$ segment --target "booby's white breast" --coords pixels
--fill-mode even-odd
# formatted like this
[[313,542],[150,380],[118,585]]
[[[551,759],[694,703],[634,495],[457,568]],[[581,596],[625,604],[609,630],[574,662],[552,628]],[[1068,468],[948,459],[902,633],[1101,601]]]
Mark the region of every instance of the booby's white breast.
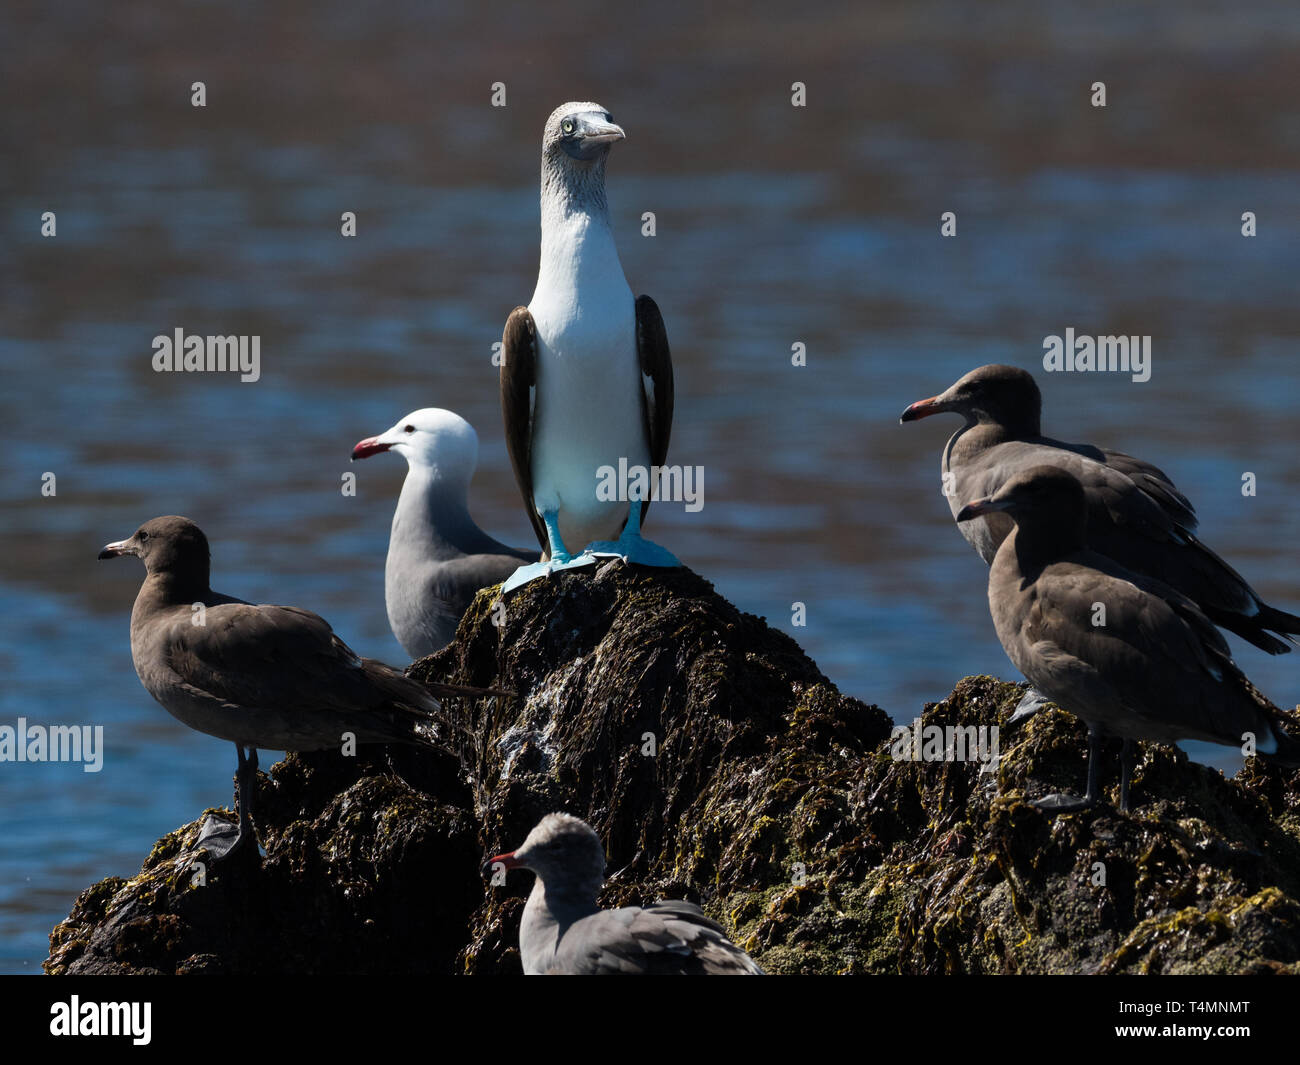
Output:
[[593,540],[616,540],[629,509],[625,501],[599,501],[596,496],[598,467],[615,466],[624,456],[630,465],[650,465],[649,447],[642,415],[642,383],[636,347],[635,301],[622,270],[608,221],[582,212],[560,217],[544,213],[541,264],[537,286],[529,305],[537,336],[537,377],[532,444],[532,472],[535,503],[539,511],[558,510],[561,534],[568,549],[575,554]]

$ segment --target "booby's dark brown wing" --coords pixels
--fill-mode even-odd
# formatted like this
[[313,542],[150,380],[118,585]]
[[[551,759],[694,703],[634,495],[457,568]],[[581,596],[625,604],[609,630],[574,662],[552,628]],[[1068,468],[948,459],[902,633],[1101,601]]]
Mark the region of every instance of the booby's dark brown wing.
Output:
[[534,506],[531,467],[531,451],[534,391],[536,384],[537,351],[535,325],[527,307],[519,306],[511,312],[504,328],[500,372],[500,388],[506,443],[514,474],[525,504],[526,511],[542,549],[542,559],[547,559],[549,546],[545,527]]
[[[643,380],[643,418],[646,428],[652,465],[665,466],[673,416],[674,391],[671,358],[663,320],[656,303],[650,296],[642,295],[636,299],[636,333],[638,357]],[[642,502],[641,518],[643,523],[651,503],[648,499]]]

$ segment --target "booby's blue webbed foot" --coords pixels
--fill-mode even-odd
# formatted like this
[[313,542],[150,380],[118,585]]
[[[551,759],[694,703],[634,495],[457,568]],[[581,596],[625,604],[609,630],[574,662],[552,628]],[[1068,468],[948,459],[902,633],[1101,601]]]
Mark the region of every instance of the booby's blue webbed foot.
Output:
[[659,545],[640,536],[628,536],[624,533],[618,541],[598,541],[588,545],[587,551],[598,557],[621,557],[628,563],[665,568],[676,568],[681,566],[680,562],[671,552]]
[[525,565],[515,570],[502,586],[502,596],[536,579],[559,571],[593,565],[596,560],[589,550],[575,556],[569,553],[559,532],[557,514],[553,510],[542,513],[549,540],[549,560]]
[[627,521],[617,541],[599,541],[589,544],[586,550],[598,556],[622,557],[628,563],[665,568],[676,568],[681,566],[680,561],[668,550],[642,536],[640,530],[641,504],[634,498],[630,503]]
[[520,567],[503,583],[502,590],[503,595],[538,578],[562,571],[592,565],[596,562],[596,557],[587,551],[577,556],[566,556],[564,560],[554,558],[549,561],[529,564]]

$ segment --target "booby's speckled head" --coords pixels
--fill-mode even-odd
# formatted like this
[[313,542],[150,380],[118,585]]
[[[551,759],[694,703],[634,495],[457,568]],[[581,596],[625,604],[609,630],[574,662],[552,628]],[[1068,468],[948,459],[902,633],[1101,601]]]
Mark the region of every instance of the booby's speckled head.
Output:
[[543,157],[557,157],[561,154],[580,164],[589,164],[607,157],[611,144],[626,137],[623,129],[614,123],[612,115],[599,104],[592,102],[569,102],[554,110],[546,122],[543,140]]
[[1041,413],[1041,395],[1031,373],[1016,367],[991,363],[972,370],[939,395],[912,404],[903,411],[900,421],[907,422],[921,419],[937,413],[948,412],[961,413],[968,421],[1002,426],[1015,435],[1038,436]]
[[557,812],[547,815],[535,826],[521,846],[514,851],[495,856],[485,863],[485,869],[490,869],[493,864],[500,863],[507,869],[525,868],[530,870],[552,891],[596,896],[604,880],[605,858],[603,845],[594,830],[582,820],[569,814]]
[[359,441],[353,449],[351,457],[354,461],[387,451],[395,451],[403,455],[411,468],[429,469],[436,477],[468,480],[476,467],[478,454],[477,434],[470,424],[454,412],[439,408],[424,408],[410,413],[382,434]]
[[201,580],[206,585],[210,564],[210,551],[206,537],[196,524],[188,518],[173,515],[154,518],[146,522],[128,539],[108,544],[99,552],[98,559],[104,559],[133,555],[141,559],[150,575],[157,573],[176,574],[190,580]]
[[544,130],[541,171],[541,191],[544,244],[549,225],[574,215],[583,215],[607,220],[608,210],[605,188],[605,171],[611,145],[625,136],[622,128],[613,123],[609,112],[595,102],[570,102],[556,109],[549,117]]

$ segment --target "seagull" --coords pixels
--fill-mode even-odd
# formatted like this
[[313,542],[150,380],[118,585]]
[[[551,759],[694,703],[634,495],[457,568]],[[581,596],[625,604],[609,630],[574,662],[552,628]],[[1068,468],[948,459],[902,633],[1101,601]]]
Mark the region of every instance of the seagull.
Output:
[[[1196,538],[1197,519],[1191,504],[1161,469],[1126,454],[1083,444],[1069,444],[1040,435],[1041,394],[1031,374],[1016,367],[990,364],[971,371],[944,392],[906,407],[900,420],[906,423],[946,411],[961,414],[966,422],[948,441],[942,460],[945,490],[954,518],[964,501],[992,494],[1015,473],[1040,464],[1058,465],[1081,480],[1086,494],[1089,543],[1093,549],[1132,570],[1163,582],[1194,601],[1211,620],[1271,654],[1286,653],[1291,646],[1271,633],[1281,633],[1289,643],[1300,630],[1300,618],[1268,605],[1230,565]],[[959,526],[963,535],[990,565],[1012,524],[1004,515],[997,513]]]
[[408,471],[394,512],[385,571],[385,601],[391,629],[408,656],[415,660],[440,650],[452,640],[460,620],[479,589],[502,583],[521,563],[536,562],[539,552],[508,547],[489,536],[470,517],[467,502],[468,488],[478,462],[478,437],[469,423],[453,412],[435,407],[412,411],[383,434],[362,440],[352,449],[352,461],[393,450],[407,459]]
[[666,460],[673,410],[673,374],[665,330],[657,305],[647,295],[634,299],[621,266],[610,224],[605,189],[605,169],[611,146],[626,135],[600,104],[572,102],[555,109],[545,125],[541,169],[541,244],[539,277],[529,305],[512,311],[504,328],[500,382],[507,445],[516,479],[542,550],[542,562],[520,568],[504,585],[505,592],[558,569],[592,564],[598,555],[615,555],[642,565],[673,567],[681,565],[672,554],[640,536],[650,499],[600,498],[597,487],[601,467],[662,467]]
[[1300,766],[1300,742],[1285,732],[1282,713],[1256,689],[1235,664],[1222,634],[1188,597],[1154,579],[1135,573],[1087,546],[1085,488],[1075,476],[1057,466],[1041,465],[1016,473],[990,497],[967,503],[956,515],[961,524],[992,514],[1007,515],[1015,526],[999,547],[989,573],[988,596],[995,630],[1009,658],[1039,692],[1086,723],[1090,732],[1087,789],[1083,798],[1053,793],[1034,803],[1042,809],[1061,814],[1085,809],[1099,802],[1098,774],[1099,748],[1105,735],[1123,738],[1119,809],[1128,812],[1134,740],[1168,743],[1192,739],[1245,748],[1252,741],[1257,754],[1286,766]]
[[537,877],[524,909],[520,933],[520,949],[525,975],[764,975],[758,965],[694,904],[684,901],[661,901],[650,906],[601,910],[595,901],[604,881],[605,853],[598,836],[582,819],[563,813],[553,813],[542,819],[517,850],[490,858],[484,870],[527,868]]
[[199,841],[215,862],[256,841],[251,818],[257,771],[257,748],[302,752],[343,746],[349,735],[358,743],[397,743],[433,747],[430,717],[440,706],[430,691],[385,664],[356,655],[319,615],[294,607],[250,604],[210,588],[210,552],[207,538],[195,523],[182,516],[163,516],[146,521],[130,538],[105,545],[98,559],[132,556],[142,559],[147,574],[133,606],[130,634],[133,663],[144,688],[171,714],[191,729],[233,742],[237,751],[238,828],[209,819]]

